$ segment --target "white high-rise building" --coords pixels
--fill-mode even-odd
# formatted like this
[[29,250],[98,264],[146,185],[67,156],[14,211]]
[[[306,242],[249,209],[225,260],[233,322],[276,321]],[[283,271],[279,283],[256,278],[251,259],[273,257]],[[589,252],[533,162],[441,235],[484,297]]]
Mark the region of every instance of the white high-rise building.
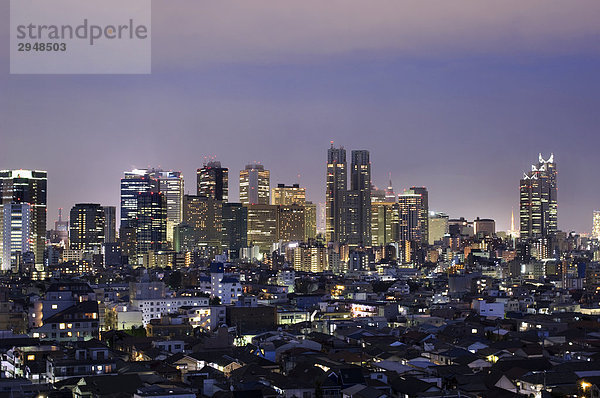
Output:
[[600,240],[600,210],[596,210],[594,211],[593,212],[593,220],[592,237],[596,239]]
[[263,165],[257,164],[251,164],[246,166],[244,170],[240,171],[240,202],[245,205],[258,204],[270,204],[270,171],[265,169]]
[[32,250],[30,243],[32,238],[31,219],[31,206],[27,203],[13,203],[3,205],[3,226],[2,224],[3,233],[1,267],[2,271],[9,271],[14,268],[16,270],[19,264],[19,256]]

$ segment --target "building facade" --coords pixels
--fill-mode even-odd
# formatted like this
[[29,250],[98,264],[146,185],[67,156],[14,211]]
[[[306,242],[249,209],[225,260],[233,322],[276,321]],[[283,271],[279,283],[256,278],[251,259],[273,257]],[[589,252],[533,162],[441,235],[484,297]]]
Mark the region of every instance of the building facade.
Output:
[[520,182],[520,235],[522,239],[535,238],[543,238],[554,235],[557,230],[557,170],[553,154],[545,161],[540,153],[538,163],[532,166],[530,171],[525,173]]
[[220,161],[210,161],[201,168],[197,170],[197,196],[204,197],[226,202],[228,201],[228,168],[222,168]]
[[247,205],[253,205],[255,204],[266,205],[270,204],[270,171],[265,169],[263,165],[257,164],[249,164],[240,173],[239,185],[240,191],[240,203]]
[[[30,251],[33,253],[35,266],[37,270],[43,270],[44,264],[44,255],[46,235],[47,209],[47,172],[35,170],[4,170],[0,172],[0,217],[4,217],[3,206],[13,204],[28,204],[30,207],[30,228],[29,232],[30,238]],[[4,231],[0,229],[0,242],[4,242]],[[9,269],[11,266],[2,264],[2,269]],[[3,253],[0,253],[0,259],[4,258]],[[0,225],[4,225],[3,220],[0,220]]]

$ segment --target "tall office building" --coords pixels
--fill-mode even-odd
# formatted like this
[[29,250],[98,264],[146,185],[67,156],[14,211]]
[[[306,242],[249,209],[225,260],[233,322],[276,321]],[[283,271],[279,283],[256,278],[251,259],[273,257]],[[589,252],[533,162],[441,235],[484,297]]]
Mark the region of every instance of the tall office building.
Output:
[[[30,250],[34,255],[34,261],[36,269],[40,271],[44,268],[44,256],[46,233],[47,199],[47,171],[25,170],[5,170],[0,172],[0,217],[4,217],[3,206],[11,204],[29,204],[31,213],[30,222]],[[0,242],[4,242],[4,231],[0,230]],[[3,220],[0,220],[0,225],[4,225]],[[0,259],[5,257],[0,253]]]
[[197,249],[204,247],[221,248],[223,228],[222,223],[222,215],[223,201],[207,197],[202,196],[184,195],[184,216],[183,223],[191,228],[192,235],[191,239],[195,242],[194,245]]
[[223,249],[228,250],[230,258],[234,259],[239,258],[240,252],[241,249],[247,247],[248,208],[240,203],[223,203],[222,214],[222,245]]
[[120,189],[121,191],[120,228],[131,227],[135,227],[135,221],[137,217],[137,210],[138,206],[137,201],[139,194],[148,192],[159,193],[159,187],[158,180],[150,176],[147,170],[136,169],[125,173],[124,172],[124,178],[121,179]]
[[136,200],[137,207],[136,212],[137,217],[135,226],[136,232],[136,250],[138,257],[138,264],[142,264],[142,257],[149,251],[157,251],[166,250],[168,246],[166,238],[167,231],[167,226],[166,222],[167,216],[167,208],[165,195],[159,192],[142,192],[137,195]]
[[222,167],[220,161],[210,161],[201,168],[197,170],[197,196],[209,198],[226,202],[228,201],[228,169]]
[[436,212],[431,211],[429,215],[429,229],[428,242],[431,246],[436,242],[441,241],[449,232],[449,217],[446,213]]
[[304,206],[306,202],[306,195],[305,188],[301,188],[298,183],[291,186],[287,186],[284,184],[278,184],[277,187],[272,188],[271,199],[271,204],[276,205],[288,205],[295,204]]
[[424,238],[422,235],[423,230],[422,225],[422,195],[411,190],[407,190],[398,196],[399,212],[399,240],[402,242],[422,242]]
[[317,205],[311,202],[306,202],[304,206],[305,210],[305,235],[304,240],[308,241],[312,239],[316,239],[317,233]]
[[600,240],[600,211],[596,210],[594,211],[593,212],[593,220],[592,233],[592,237],[598,240]]
[[556,165],[553,154],[545,161],[540,153],[538,163],[532,166],[530,171],[524,174],[523,179],[520,180],[520,234],[521,238],[543,238],[554,235],[557,230],[557,172]]
[[347,192],[346,207],[346,225],[347,243],[354,245],[371,246],[371,166],[369,156],[369,152],[365,150],[353,150],[351,153],[351,189]]
[[424,187],[411,187],[409,190],[416,194],[421,195],[421,208],[420,213],[421,231],[422,243],[426,244],[428,243],[429,229],[429,217],[428,194],[428,190]]
[[70,213],[70,249],[76,250],[93,251],[100,252],[102,245],[105,241],[105,233],[106,219],[104,210],[100,204],[86,203],[75,204]]
[[3,223],[2,227],[3,235],[3,239],[0,243],[2,245],[1,270],[17,272],[23,255],[32,250],[30,239],[32,234],[31,227],[32,227],[31,218],[32,214],[31,207],[28,203],[10,203],[3,205]]
[[250,164],[245,167],[245,170],[240,171],[240,194],[240,202],[246,205],[261,204],[270,205],[270,171],[264,169],[264,166],[259,164]]
[[371,226],[372,246],[384,246],[397,241],[398,227],[398,205],[393,202],[385,201],[383,202],[372,202],[371,207]]
[[177,224],[182,223],[183,213],[184,180],[181,171],[165,171],[158,169],[153,169],[149,171],[150,177],[158,181],[159,192],[160,192],[165,196],[167,209],[167,240],[172,243],[173,237],[173,229]]
[[302,241],[305,239],[306,230],[305,225],[305,208],[306,207],[294,204],[289,205],[277,205],[277,241],[287,242]]
[[329,242],[339,242],[346,239],[345,228],[344,212],[347,187],[347,173],[346,150],[342,147],[335,149],[332,142],[327,154],[326,202],[325,209],[325,226],[326,240]]
[[105,224],[104,239],[105,243],[116,243],[116,206],[104,206],[103,208],[105,220]]
[[248,213],[247,241],[249,246],[258,246],[261,253],[270,253],[273,245],[278,239],[277,235],[278,206],[266,204],[256,204],[254,205],[247,205]]

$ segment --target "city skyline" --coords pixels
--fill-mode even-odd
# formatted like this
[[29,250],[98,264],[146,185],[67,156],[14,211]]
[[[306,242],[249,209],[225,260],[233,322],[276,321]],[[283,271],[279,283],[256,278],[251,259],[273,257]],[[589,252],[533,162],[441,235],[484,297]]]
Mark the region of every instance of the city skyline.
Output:
[[[499,229],[509,229],[511,209],[518,208],[517,180],[538,153],[554,153],[560,163],[559,229],[590,232],[592,211],[600,208],[600,189],[594,182],[598,124],[600,47],[595,37],[599,32],[600,4],[587,1],[570,3],[516,2],[488,5],[461,1],[451,7],[439,2],[433,5],[378,2],[368,7],[356,2],[319,7],[315,2],[289,3],[297,21],[286,25],[291,11],[262,2],[244,13],[234,12],[227,5],[176,0],[167,7],[157,1],[153,23],[153,73],[148,76],[20,76],[3,73],[0,77],[0,104],[2,169],[40,169],[49,171],[49,222],[57,218],[57,208],[90,201],[118,206],[118,182],[123,171],[150,166],[183,171],[191,194],[195,171],[205,162],[204,157],[213,155],[232,171],[232,182],[245,165],[259,160],[271,173],[272,184],[299,182],[306,187],[309,201],[324,203],[322,156],[328,143],[370,150],[374,184],[384,189],[390,171],[396,192],[414,185],[429,187],[431,208],[454,216],[495,218]],[[8,37],[8,2],[0,4],[1,36]],[[0,43],[0,68],[8,72],[8,39]],[[231,23],[220,25],[214,15],[230,15]],[[27,158],[9,148],[29,148]],[[237,185],[232,183],[232,200],[237,199]],[[178,33],[169,31],[177,19]]]
[[[506,220],[492,217],[487,214],[474,214],[472,211],[468,214],[458,214],[449,210],[443,206],[443,201],[434,196],[432,199],[433,203],[439,203],[437,207],[429,207],[429,211],[441,212],[447,214],[452,218],[456,219],[463,217],[469,220],[475,220],[477,217],[494,219],[499,231],[510,231],[511,213],[507,215]],[[120,191],[118,188],[116,194],[106,196],[116,196],[115,202],[105,202],[91,198],[84,200],[74,201],[68,205],[52,208],[48,205],[48,217],[47,221],[51,226],[58,218],[58,214],[60,209],[68,211],[73,206],[80,203],[98,203],[104,206],[113,206],[120,207]],[[185,195],[195,195],[197,190],[196,175],[195,171],[192,177],[186,178],[185,172],[181,172],[181,176],[184,180]],[[559,211],[559,229],[568,232],[574,231],[578,233],[591,234],[592,228],[592,220],[593,212],[600,209],[600,205],[591,211],[587,218],[589,226],[586,230],[568,229],[561,229],[561,216],[560,211],[562,203],[559,198],[560,203],[558,207]],[[323,179],[322,187],[323,189],[322,199],[314,201],[314,189],[311,191],[310,187],[303,185],[302,181],[299,186],[306,189],[306,200],[325,206],[325,179]],[[230,184],[229,188],[230,194],[228,203],[239,203],[239,182],[235,181],[233,185]],[[121,176],[119,180],[129,173],[147,170],[164,169],[159,166],[148,165],[144,167],[133,167],[130,171],[125,170],[121,172]],[[392,179],[392,185],[396,191],[396,201],[403,191],[414,188],[414,185],[401,186],[394,182],[393,176]],[[270,184],[271,189],[276,188],[278,184],[298,184],[298,182],[280,182],[272,180]],[[373,185],[379,189],[386,189],[388,184],[383,188],[384,184],[376,184],[375,180],[379,175],[373,175]],[[517,183],[516,192],[516,208],[519,209],[519,188]],[[51,185],[48,195],[48,203],[53,202]],[[173,172],[180,173],[176,168],[164,168],[166,172]],[[500,213],[491,207],[488,212],[498,214]],[[516,212],[516,224],[519,224],[518,212]],[[257,164],[265,165],[261,162],[253,162]],[[26,170],[28,169],[22,168],[16,170]],[[563,182],[559,177],[559,184]],[[522,170],[528,170],[525,166]],[[227,168],[228,166],[224,164],[223,167]],[[48,180],[53,180],[50,176]],[[510,212],[514,210],[512,206]],[[240,171],[245,169],[246,165]],[[389,183],[389,174],[387,177]],[[378,179],[383,181],[383,178]],[[425,187],[429,190],[431,188]],[[473,216],[468,215],[473,214]]]

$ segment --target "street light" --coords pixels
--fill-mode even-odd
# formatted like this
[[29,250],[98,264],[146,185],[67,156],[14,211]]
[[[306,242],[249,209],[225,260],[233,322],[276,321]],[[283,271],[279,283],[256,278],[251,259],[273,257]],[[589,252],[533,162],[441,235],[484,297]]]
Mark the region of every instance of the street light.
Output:
[[[588,382],[584,381],[581,382],[581,387],[584,393],[584,397],[585,396],[586,390],[591,387],[592,387],[592,384]],[[592,394],[591,388],[590,391],[590,398]]]

